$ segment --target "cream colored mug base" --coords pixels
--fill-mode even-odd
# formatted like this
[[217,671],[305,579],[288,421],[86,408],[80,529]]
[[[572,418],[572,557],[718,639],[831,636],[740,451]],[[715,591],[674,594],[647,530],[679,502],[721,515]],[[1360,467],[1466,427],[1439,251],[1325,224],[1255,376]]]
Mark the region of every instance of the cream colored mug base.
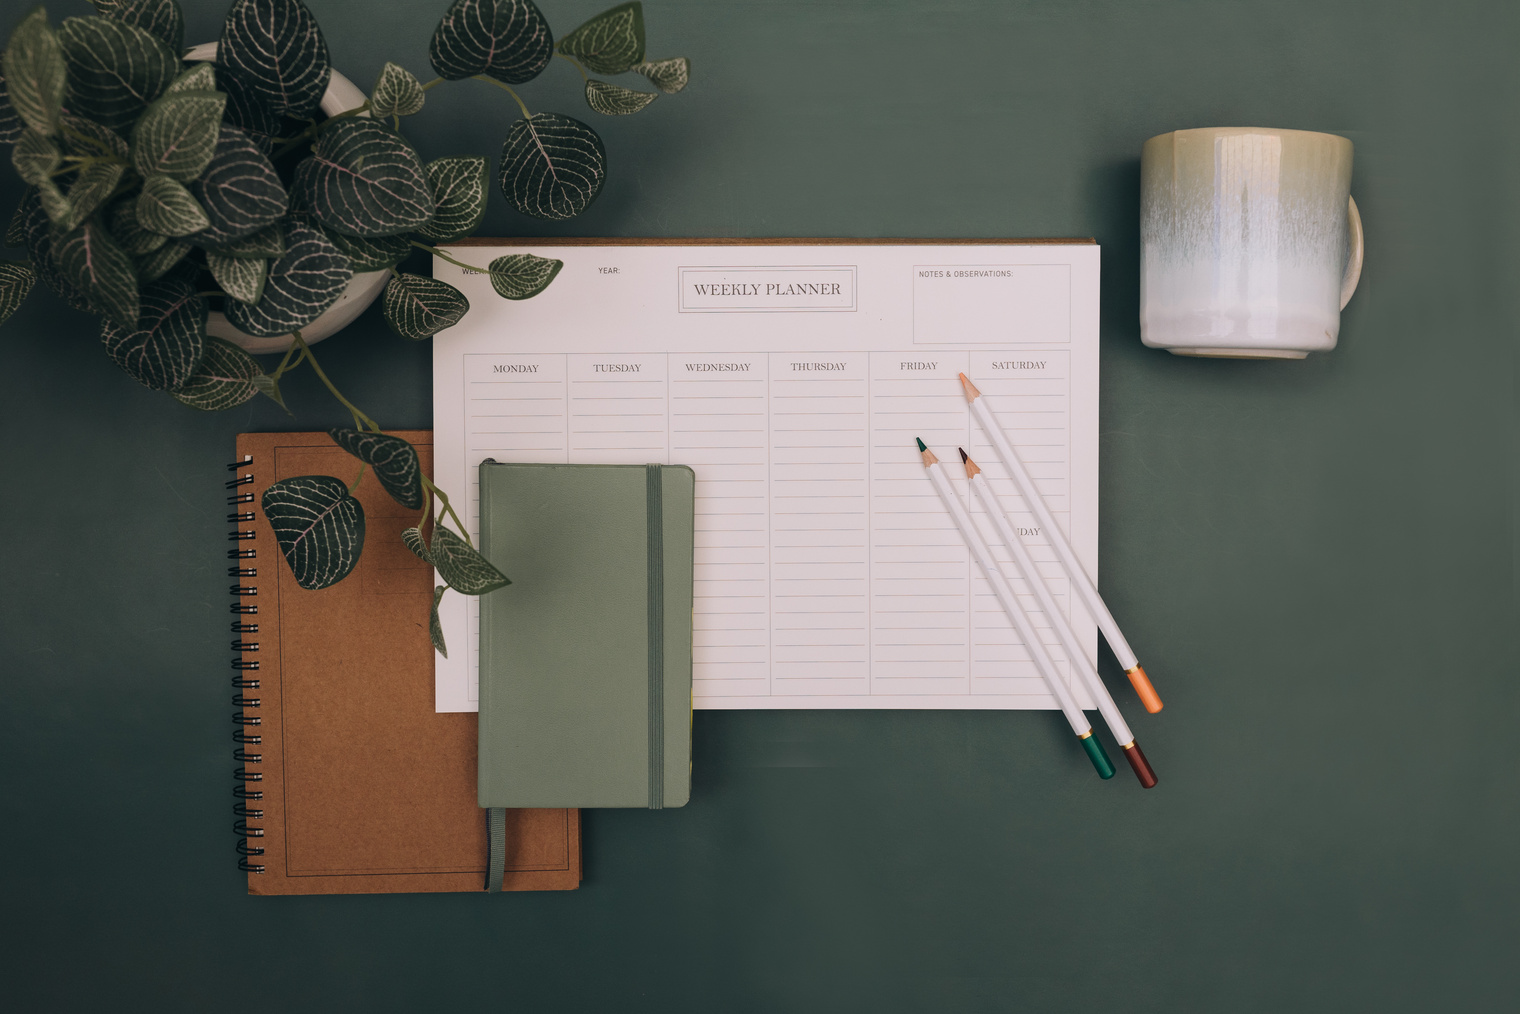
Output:
[[1174,348],[1168,349],[1172,354],[1182,356],[1218,358],[1265,360],[1288,359],[1304,359],[1308,354],[1304,351],[1285,349],[1208,348],[1199,346],[1198,348]]

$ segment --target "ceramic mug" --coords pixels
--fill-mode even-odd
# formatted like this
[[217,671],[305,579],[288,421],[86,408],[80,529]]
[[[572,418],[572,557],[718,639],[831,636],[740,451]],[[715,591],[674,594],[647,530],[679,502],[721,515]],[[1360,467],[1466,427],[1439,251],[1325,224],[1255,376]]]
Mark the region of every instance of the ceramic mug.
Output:
[[1353,146],[1347,138],[1316,132],[1254,128],[1206,128],[1175,131],[1149,139],[1142,150],[1141,265],[1141,333],[1144,344],[1181,355],[1265,359],[1296,359],[1335,347],[1342,310],[1355,290],[1362,269],[1363,241],[1360,218],[1349,192]]

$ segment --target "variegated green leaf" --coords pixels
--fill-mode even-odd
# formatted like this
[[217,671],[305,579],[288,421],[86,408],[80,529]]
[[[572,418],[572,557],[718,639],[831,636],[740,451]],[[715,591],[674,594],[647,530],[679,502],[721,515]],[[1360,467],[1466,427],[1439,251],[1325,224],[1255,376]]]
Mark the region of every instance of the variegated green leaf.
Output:
[[166,90],[166,95],[182,92],[217,92],[215,65],[211,63],[197,63],[190,69],[179,75]]
[[350,259],[352,268],[357,273],[387,269],[393,267],[406,257],[412,248],[410,238],[405,234],[367,238],[348,236],[324,227],[322,231],[333,244]]
[[163,175],[182,182],[197,179],[213,158],[226,95],[212,91],[182,91],[166,95],[152,103],[133,129],[131,142],[133,165],[141,176]]
[[274,531],[277,542],[298,584],[306,590],[317,590],[331,586],[349,574],[358,562],[363,545],[365,530],[364,510],[358,500],[351,496],[342,480],[329,476],[301,476],[275,482],[267,488],[261,499],[262,512]]
[[10,106],[26,125],[46,136],[56,133],[67,87],[67,66],[58,37],[48,23],[45,9],[37,6],[12,33],[0,63],[4,71],[6,91]]
[[434,529],[430,557],[441,577],[454,589],[468,595],[480,595],[509,584],[509,579],[458,535],[441,525],[436,525]]
[[0,324],[4,323],[22,303],[30,291],[37,277],[30,265],[11,262],[0,262]]
[[45,179],[34,188],[42,207],[55,228],[60,227],[70,216],[70,206],[66,197],[53,179]]
[[129,329],[134,328],[139,318],[138,279],[131,260],[111,238],[104,227],[91,220],[60,236],[53,243],[52,258],[59,271],[92,306],[119,326]]
[[292,188],[303,206],[327,229],[359,237],[387,236],[418,228],[433,218],[434,204],[419,158],[404,140],[375,121],[357,118],[341,121],[320,135],[311,156],[298,164]]
[[200,411],[219,411],[244,404],[258,393],[252,383],[253,377],[263,375],[257,361],[243,349],[227,341],[207,336],[200,364],[185,385],[170,393],[179,401]]
[[97,17],[64,19],[57,36],[68,68],[69,87],[67,101],[70,113],[95,121],[112,130],[123,132],[135,122],[149,103],[159,97],[177,75],[180,67],[179,56],[158,38],[138,26]]
[[252,305],[257,303],[262,296],[269,263],[265,260],[231,257],[207,251],[206,258],[208,267],[213,277],[222,290],[233,298],[245,304]]
[[644,76],[661,91],[667,94],[679,93],[689,82],[690,67],[687,59],[682,56],[663,60],[638,63],[630,69]]
[[150,230],[172,237],[185,237],[209,227],[209,219],[197,201],[183,185],[168,176],[154,175],[146,178],[136,203],[135,211],[138,222]]
[[488,265],[490,281],[497,293],[505,298],[515,300],[527,299],[543,291],[555,278],[563,266],[563,261],[539,257],[531,254],[516,254],[496,258]]
[[26,183],[37,186],[50,179],[54,171],[61,165],[62,153],[50,138],[32,129],[27,129],[12,150],[12,163],[18,175]]
[[34,197],[33,192],[30,187],[23,195],[9,221],[4,236],[4,244],[8,247],[18,247],[26,244],[26,221],[29,198]]
[[643,60],[645,49],[645,31],[640,2],[619,4],[589,20],[560,40],[557,47],[558,51],[577,58],[594,72],[610,74],[622,73]]
[[536,77],[547,65],[553,54],[553,38],[548,23],[531,0],[456,0],[443,16],[431,40],[429,55],[432,66],[442,78],[456,80],[482,74],[510,84],[523,83]]
[[377,117],[406,116],[415,114],[423,108],[425,95],[418,79],[407,70],[392,62],[385,62],[371,96],[371,113]]
[[429,551],[419,527],[412,527],[404,530],[401,534],[401,539],[404,545],[420,560],[431,563]]
[[588,79],[585,86],[585,96],[588,104],[594,111],[607,115],[627,115],[641,111],[658,97],[657,93],[642,92],[625,88],[595,79]]
[[128,254],[139,257],[149,254],[162,247],[167,240],[166,236],[147,229],[136,219],[136,199],[122,199],[111,205],[104,218],[114,239]]
[[124,164],[117,162],[92,162],[84,165],[77,174],[67,194],[68,211],[57,224],[60,230],[72,229],[91,215],[114,193],[117,185],[126,169]]
[[503,147],[498,179],[503,193],[519,212],[535,217],[554,220],[571,218],[586,210],[599,194],[606,177],[606,155],[601,139],[588,125],[569,117],[551,113],[540,113],[513,122]]
[[184,27],[182,13],[175,0],[92,0],[94,7],[101,16],[135,25],[151,33],[165,43],[172,50],[179,53],[183,48]]
[[236,0],[226,18],[217,53],[217,64],[234,69],[244,83],[274,114],[297,118],[311,117],[317,110],[332,74],[329,54],[316,19],[300,0]]
[[428,163],[424,168],[436,209],[434,218],[419,230],[419,235],[433,243],[446,243],[468,236],[478,227],[485,213],[488,194],[488,162],[483,156],[441,158]]
[[40,280],[71,307],[77,310],[94,311],[85,297],[61,272],[54,261],[53,252],[55,235],[53,226],[38,188],[27,188],[16,213],[19,219],[19,227],[34,270]]
[[[283,232],[278,225],[269,227],[251,235],[234,240],[224,246],[206,247],[208,253],[216,253],[226,257],[265,260],[277,258],[284,252]],[[197,236],[195,240],[200,241],[201,236]]]
[[181,264],[192,248],[191,244],[178,240],[168,240],[161,246],[145,255],[138,257],[136,262],[137,272],[141,281],[145,283],[157,281]]
[[388,283],[383,295],[383,313],[388,324],[398,336],[412,340],[422,340],[458,323],[469,309],[468,300],[457,288],[439,280],[414,274],[398,273]]
[[145,286],[140,295],[141,314],[134,328],[123,328],[110,321],[103,323],[101,335],[108,354],[124,370],[144,385],[155,390],[174,390],[186,384],[194,374],[203,355],[208,306],[192,285],[180,280],[166,280]]
[[10,104],[3,71],[3,63],[0,63],[0,144],[8,144],[17,142],[26,126]]
[[446,645],[439,615],[439,604],[446,590],[446,586],[436,586],[430,611],[429,630],[431,642],[435,648],[443,657],[447,658],[447,652]]
[[253,377],[250,382],[256,392],[262,394],[274,402],[281,408],[290,413],[286,406],[276,378],[265,374],[260,374]]
[[211,223],[207,230],[194,238],[197,244],[208,247],[225,247],[273,226],[285,216],[289,206],[286,191],[273,164],[245,131],[223,122],[216,140],[215,150],[201,177],[189,185]]
[[224,125],[230,124],[245,132],[248,138],[262,153],[269,154],[273,149],[273,137],[281,134],[281,119],[242,75],[224,64],[216,65],[217,89],[229,97],[224,112]]
[[270,266],[262,298],[252,307],[234,301],[225,308],[232,325],[248,334],[259,337],[275,337],[288,334],[309,324],[337,301],[353,274],[348,260],[319,230],[295,221],[286,221],[284,237],[285,252]]
[[424,501],[420,462],[413,446],[403,439],[381,433],[367,432],[349,428],[329,429],[330,438],[347,452],[371,466],[382,486],[395,501],[407,509],[421,509]]

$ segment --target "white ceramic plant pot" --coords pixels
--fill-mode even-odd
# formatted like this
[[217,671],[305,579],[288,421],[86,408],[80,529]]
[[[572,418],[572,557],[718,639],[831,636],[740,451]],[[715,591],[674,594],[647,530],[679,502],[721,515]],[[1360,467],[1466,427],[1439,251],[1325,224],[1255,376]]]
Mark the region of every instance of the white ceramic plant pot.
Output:
[[[337,301],[312,323],[301,329],[302,339],[310,345],[336,333],[354,320],[380,296],[390,276],[388,269],[355,274]],[[232,325],[223,313],[214,311],[209,314],[206,330],[209,335],[230,341],[255,354],[283,352],[290,347],[292,336],[257,337],[246,334]],[[348,79],[334,70],[320,105],[321,111],[330,116],[358,107],[366,101],[366,95]],[[218,43],[207,43],[190,49],[184,59],[191,61],[213,61],[216,55]]]

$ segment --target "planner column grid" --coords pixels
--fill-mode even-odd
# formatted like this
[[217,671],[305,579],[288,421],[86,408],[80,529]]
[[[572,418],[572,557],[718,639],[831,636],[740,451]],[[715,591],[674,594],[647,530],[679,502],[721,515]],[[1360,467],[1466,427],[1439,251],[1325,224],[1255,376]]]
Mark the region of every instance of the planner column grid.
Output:
[[674,460],[691,465],[697,473],[693,656],[699,692],[728,697],[769,696],[771,687],[770,620],[771,616],[768,361],[765,353],[673,353],[668,356],[670,400],[670,452]]
[[869,550],[864,531],[869,508],[867,467],[869,458],[868,365],[864,353],[771,353],[769,369],[772,597],[772,690],[780,696],[869,694]]
[[[976,352],[972,354],[975,381],[1049,507],[1058,518],[1069,518],[1070,452],[1069,410],[1071,383],[1068,352],[1044,351],[1017,354]],[[1044,691],[1028,647],[1008,627],[990,589],[983,581],[975,612],[982,626],[973,628],[972,687],[977,693],[1043,695]],[[1070,617],[1068,582],[1052,547],[980,426],[973,424],[968,448],[1021,536],[1041,578],[1062,610]],[[1043,644],[1079,700],[1086,697],[1079,684],[1074,684],[1068,658],[1026,580],[1010,581]],[[999,562],[1011,561],[1010,552],[998,541],[991,547]]]

